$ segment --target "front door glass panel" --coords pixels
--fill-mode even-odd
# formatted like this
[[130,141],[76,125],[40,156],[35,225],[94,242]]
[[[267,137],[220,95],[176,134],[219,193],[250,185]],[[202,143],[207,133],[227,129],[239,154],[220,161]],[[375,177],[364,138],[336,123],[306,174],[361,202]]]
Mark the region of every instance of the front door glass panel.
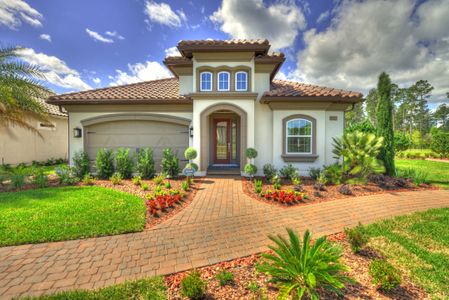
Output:
[[229,161],[228,145],[229,143],[229,121],[227,120],[223,120],[221,121],[217,121],[216,124],[216,158],[217,162],[225,162]]

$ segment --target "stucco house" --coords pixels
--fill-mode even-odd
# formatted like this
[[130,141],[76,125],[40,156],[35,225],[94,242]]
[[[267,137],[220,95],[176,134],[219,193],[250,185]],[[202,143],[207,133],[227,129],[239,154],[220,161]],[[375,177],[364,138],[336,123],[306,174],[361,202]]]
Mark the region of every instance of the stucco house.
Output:
[[31,117],[27,117],[27,123],[34,127],[38,131],[40,135],[16,125],[5,127],[0,127],[0,164],[7,164],[16,165],[22,163],[29,164],[33,161],[37,161],[41,162],[50,159],[68,159],[68,117],[66,113],[60,110],[58,106],[45,103],[45,99],[37,99],[42,105],[48,114],[48,121],[44,122]]
[[234,168],[241,171],[246,163],[245,149],[253,146],[259,153],[254,162],[261,174],[264,163],[272,163],[278,168],[290,163],[305,173],[312,167],[320,167],[325,164],[331,164],[334,160],[332,153],[332,138],[342,135],[344,128],[344,111],[363,99],[360,93],[290,81],[273,79],[285,60],[283,53],[269,53],[270,45],[268,40],[183,40],[176,45],[182,56],[164,58],[164,63],[173,74],[173,78],[164,79],[53,96],[49,98],[48,103],[63,106],[69,115],[69,156],[80,150],[86,150],[93,159],[100,148],[128,147],[135,151],[145,147],[153,147],[157,165],[161,158],[163,148],[170,147],[176,151],[181,159],[185,149],[190,146],[198,149],[198,157],[195,162],[199,165],[198,175],[204,175],[209,170],[219,168]]

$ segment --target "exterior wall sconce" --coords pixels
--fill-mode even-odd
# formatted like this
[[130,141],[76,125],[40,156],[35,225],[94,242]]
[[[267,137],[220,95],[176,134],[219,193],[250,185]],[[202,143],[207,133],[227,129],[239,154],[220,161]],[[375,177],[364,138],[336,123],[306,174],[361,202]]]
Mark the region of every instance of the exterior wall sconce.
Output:
[[73,129],[73,137],[76,138],[81,138],[82,136],[82,129],[77,127]]
[[192,125],[189,129],[189,133],[190,137],[193,137],[193,127]]

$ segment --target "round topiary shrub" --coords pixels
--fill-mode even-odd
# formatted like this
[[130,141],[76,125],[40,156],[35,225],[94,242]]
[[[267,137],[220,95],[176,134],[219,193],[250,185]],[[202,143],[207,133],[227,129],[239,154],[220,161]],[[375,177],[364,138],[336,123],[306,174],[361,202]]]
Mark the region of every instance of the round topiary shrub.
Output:
[[255,165],[251,164],[249,164],[249,163],[245,165],[244,170],[245,173],[252,177],[253,176],[257,173],[257,167]]
[[187,165],[186,163],[186,168],[191,169],[195,169],[193,170],[198,171],[198,165],[195,163],[188,163]]
[[197,156],[197,151],[192,147],[190,147],[185,150],[184,155],[187,160],[191,160],[196,158]]
[[248,148],[247,150],[246,148],[246,154],[247,158],[252,159],[256,158],[258,153],[256,149],[252,148]]

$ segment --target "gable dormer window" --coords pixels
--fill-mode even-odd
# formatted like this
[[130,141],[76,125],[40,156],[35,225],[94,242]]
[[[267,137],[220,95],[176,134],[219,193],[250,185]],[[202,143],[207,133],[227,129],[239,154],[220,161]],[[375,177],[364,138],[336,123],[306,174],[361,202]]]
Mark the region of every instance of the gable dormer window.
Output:
[[244,71],[238,71],[240,72],[236,72],[235,79],[235,87],[236,91],[247,91],[248,87],[248,73]]
[[228,72],[223,71],[218,73],[218,91],[229,91],[230,89],[230,73]]
[[200,75],[200,90],[203,91],[212,91],[212,86],[213,76],[212,72],[202,72]]

